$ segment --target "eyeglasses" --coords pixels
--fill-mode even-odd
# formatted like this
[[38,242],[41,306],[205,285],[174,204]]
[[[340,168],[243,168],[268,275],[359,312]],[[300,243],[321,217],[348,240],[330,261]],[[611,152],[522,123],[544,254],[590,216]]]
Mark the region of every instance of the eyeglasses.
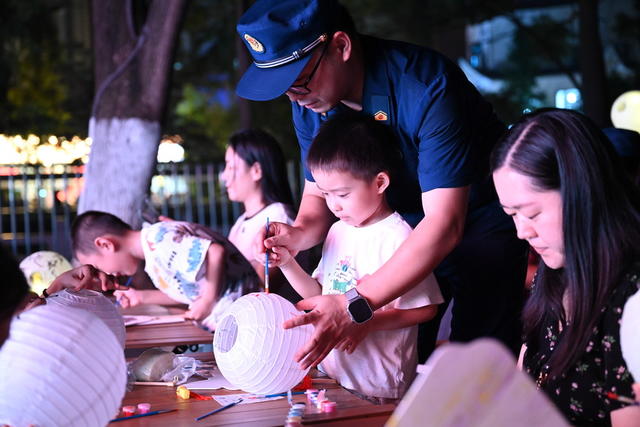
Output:
[[303,83],[299,84],[295,84],[290,87],[287,91],[293,94],[298,95],[306,95],[312,92],[308,87],[309,82],[310,83],[320,64],[326,51],[329,44],[328,40],[323,47],[321,54],[318,59],[312,70]]

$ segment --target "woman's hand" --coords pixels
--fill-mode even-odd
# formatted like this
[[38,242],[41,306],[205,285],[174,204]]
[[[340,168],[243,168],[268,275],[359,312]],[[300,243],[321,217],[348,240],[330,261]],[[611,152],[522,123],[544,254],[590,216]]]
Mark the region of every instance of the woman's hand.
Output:
[[128,289],[128,287],[119,284],[116,277],[103,272],[92,266],[87,264],[73,269],[59,275],[50,285],[47,289],[47,294],[52,294],[66,288],[75,289],[73,290],[87,289],[99,291],[103,291],[123,289]]
[[327,355],[345,336],[348,329],[353,323],[346,309],[346,299],[344,295],[323,295],[304,299],[295,306],[301,310],[311,310],[310,312],[287,320],[282,326],[287,329],[307,324],[313,324],[315,329],[311,338],[294,356],[295,361],[300,362],[303,369],[319,364]]

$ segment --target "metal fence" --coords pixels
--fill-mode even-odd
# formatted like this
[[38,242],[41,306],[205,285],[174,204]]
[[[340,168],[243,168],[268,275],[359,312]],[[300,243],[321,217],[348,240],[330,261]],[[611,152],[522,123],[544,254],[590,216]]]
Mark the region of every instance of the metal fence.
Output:
[[[18,258],[38,250],[53,250],[70,258],[70,225],[77,212],[77,202],[82,188],[84,165],[55,165],[50,167],[17,165],[0,167],[0,235],[5,245],[9,246]],[[199,223],[227,234],[232,224],[241,213],[241,205],[229,201],[219,177],[224,164],[204,164],[159,164],[151,183],[150,200],[152,206],[159,214],[176,219]],[[287,166],[290,184],[297,202],[301,193],[304,180],[297,162],[290,161]]]

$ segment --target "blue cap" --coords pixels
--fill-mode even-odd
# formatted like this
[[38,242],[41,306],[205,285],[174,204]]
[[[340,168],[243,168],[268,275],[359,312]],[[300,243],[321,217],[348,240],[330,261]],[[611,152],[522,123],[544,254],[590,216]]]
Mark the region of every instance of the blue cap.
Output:
[[248,68],[238,84],[235,92],[241,97],[258,101],[271,100],[283,94],[294,82],[310,59],[312,50],[328,38],[336,5],[336,0],[257,0],[242,16],[237,25],[237,32],[247,47],[254,61]]

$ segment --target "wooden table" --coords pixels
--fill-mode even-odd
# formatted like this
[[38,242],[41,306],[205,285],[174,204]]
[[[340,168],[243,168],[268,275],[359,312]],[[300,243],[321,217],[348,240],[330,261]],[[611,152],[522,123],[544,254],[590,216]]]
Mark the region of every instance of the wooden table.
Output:
[[142,325],[130,326],[126,328],[126,337],[125,348],[143,348],[173,346],[188,344],[211,344],[213,340],[213,334],[202,329],[194,325],[189,321],[178,323],[151,325]]
[[[175,387],[157,386],[134,386],[133,390],[125,395],[122,405],[136,405],[143,402],[151,403],[151,410],[178,409],[174,412],[114,423],[113,427],[142,426],[222,426],[242,425],[244,427],[283,425],[289,410],[286,398],[272,401],[235,406],[210,416],[200,421],[194,419],[221,406],[215,400],[205,401],[192,399],[182,400],[175,395]],[[395,405],[375,405],[359,398],[340,387],[332,380],[323,379],[318,382],[314,381],[314,387],[327,389],[326,398],[337,402],[337,410],[332,413],[313,413],[308,409],[303,418],[303,425],[329,424],[335,426],[365,426],[370,427],[383,426],[395,408]],[[214,390],[201,390],[200,395],[243,393],[240,391]],[[305,402],[305,395],[296,395],[293,400]]]

